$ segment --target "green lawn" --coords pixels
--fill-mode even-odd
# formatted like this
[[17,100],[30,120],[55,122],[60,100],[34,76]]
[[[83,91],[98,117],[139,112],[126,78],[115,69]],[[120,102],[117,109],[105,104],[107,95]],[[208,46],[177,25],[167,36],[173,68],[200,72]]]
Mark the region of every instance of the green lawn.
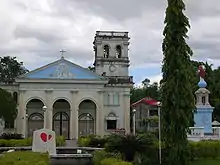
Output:
[[220,165],[220,160],[218,159],[219,160],[206,159],[204,160],[197,160],[191,163],[191,165]]

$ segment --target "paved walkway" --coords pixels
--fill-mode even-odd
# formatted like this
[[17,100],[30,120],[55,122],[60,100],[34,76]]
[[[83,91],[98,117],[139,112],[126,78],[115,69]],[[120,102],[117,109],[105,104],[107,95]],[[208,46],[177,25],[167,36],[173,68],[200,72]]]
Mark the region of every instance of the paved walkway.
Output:
[[69,147],[77,147],[78,145],[77,144],[77,140],[66,140],[66,145],[64,146]]

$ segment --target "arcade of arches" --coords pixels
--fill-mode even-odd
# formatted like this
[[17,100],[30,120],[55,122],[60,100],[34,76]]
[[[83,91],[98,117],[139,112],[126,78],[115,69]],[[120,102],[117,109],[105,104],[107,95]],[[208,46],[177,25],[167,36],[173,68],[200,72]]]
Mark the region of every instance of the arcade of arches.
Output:
[[[78,121],[77,125],[78,131],[75,126],[71,127],[71,118],[77,119],[75,118],[77,117],[72,115],[74,115],[71,111],[71,106],[69,102],[67,100],[63,99],[58,99],[53,103],[52,116],[52,128],[55,132],[58,137],[59,135],[63,136],[67,139],[71,138],[70,135],[71,132],[75,132],[75,135],[82,136],[80,135],[95,134],[96,132],[96,115],[97,107],[95,103],[91,100],[84,100],[79,104],[78,109]],[[33,131],[40,129],[44,127],[44,112],[43,108],[44,104],[40,99],[32,99],[27,103],[26,108],[26,136],[30,137],[33,135]]]

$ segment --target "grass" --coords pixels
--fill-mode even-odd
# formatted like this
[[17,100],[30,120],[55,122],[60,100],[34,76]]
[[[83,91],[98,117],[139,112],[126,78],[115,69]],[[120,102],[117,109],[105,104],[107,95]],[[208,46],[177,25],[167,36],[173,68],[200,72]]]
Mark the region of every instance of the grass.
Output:
[[191,165],[220,165],[220,159],[212,160],[214,159],[200,159],[202,160],[197,160],[191,163]]
[[49,165],[49,156],[47,154],[43,154],[34,152],[10,152],[12,153],[7,153],[1,156],[0,159],[0,165]]

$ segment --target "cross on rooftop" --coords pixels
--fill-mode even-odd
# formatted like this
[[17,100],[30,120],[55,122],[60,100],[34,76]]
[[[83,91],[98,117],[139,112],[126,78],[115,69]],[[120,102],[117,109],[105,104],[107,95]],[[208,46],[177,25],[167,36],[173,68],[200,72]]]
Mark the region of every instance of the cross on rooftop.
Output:
[[64,57],[63,55],[66,51],[62,49],[60,50],[61,54],[61,58],[65,58]]

